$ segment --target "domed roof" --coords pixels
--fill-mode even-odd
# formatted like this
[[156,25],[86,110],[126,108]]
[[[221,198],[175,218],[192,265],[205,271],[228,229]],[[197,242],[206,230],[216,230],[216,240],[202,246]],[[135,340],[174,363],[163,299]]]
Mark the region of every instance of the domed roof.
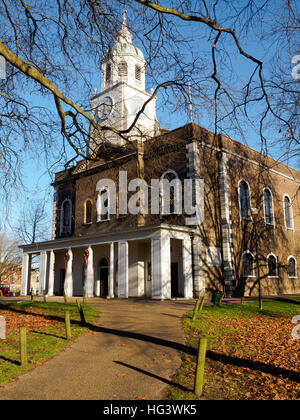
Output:
[[144,60],[144,56],[141,50],[132,44],[128,43],[124,43],[118,42],[106,52],[103,58],[103,61],[111,56],[119,55],[120,56],[124,55],[125,56],[132,55],[130,56],[135,56],[143,60]]
[[126,22],[125,12],[124,10],[122,25],[120,29],[117,34],[117,41],[115,45],[110,48],[105,54],[102,60],[103,61],[108,58],[117,55],[122,56],[127,56],[129,55],[137,57],[144,60],[144,56],[141,50],[132,44],[132,36],[128,29]]

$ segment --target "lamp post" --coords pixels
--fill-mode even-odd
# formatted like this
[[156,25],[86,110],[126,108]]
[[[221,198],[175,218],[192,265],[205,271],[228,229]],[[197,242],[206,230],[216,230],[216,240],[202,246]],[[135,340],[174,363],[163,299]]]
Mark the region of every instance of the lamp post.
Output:
[[258,245],[257,225],[257,219],[258,213],[259,213],[257,208],[253,208],[252,211],[252,213],[254,217],[253,223],[254,229],[255,244],[256,252],[257,273],[258,278],[258,282],[259,302],[259,307],[261,311],[263,309],[262,298],[261,289],[260,272],[259,257],[258,250],[259,252]]

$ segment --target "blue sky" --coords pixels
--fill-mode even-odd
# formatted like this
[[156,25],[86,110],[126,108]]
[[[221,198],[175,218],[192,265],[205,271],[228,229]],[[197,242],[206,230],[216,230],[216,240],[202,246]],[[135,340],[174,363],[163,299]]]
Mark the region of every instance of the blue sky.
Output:
[[[26,189],[19,192],[14,197],[10,207],[10,220],[15,220],[19,218],[20,212],[24,203],[32,197],[37,198],[47,197],[47,208],[49,215],[49,231],[50,231],[52,212],[52,196],[50,184],[53,180],[53,176],[49,174],[44,157],[40,155],[39,159],[35,159],[25,151],[23,154],[23,182]],[[158,94],[157,105],[157,117],[162,127],[173,129],[189,122],[189,116],[187,112],[170,113],[163,103],[160,94]],[[250,33],[249,36],[242,41],[242,46],[251,54],[267,63],[271,60],[275,50],[266,43],[260,42]],[[185,23],[177,21],[179,26],[182,28],[182,32],[195,41],[195,48],[201,50],[201,54],[207,54],[207,70],[211,75],[212,69],[210,47],[211,43],[197,42],[199,27],[197,23]],[[254,66],[245,59],[240,57],[236,49],[232,45],[232,65],[236,69],[240,80],[236,80],[237,86],[242,84],[241,80],[246,80],[252,72]],[[232,137],[240,141],[245,142],[251,147],[260,150],[260,141],[256,127],[248,128],[244,139],[233,136]],[[198,124],[213,130],[212,123],[204,109],[193,121]],[[100,64],[90,76],[93,86],[100,90]],[[273,146],[269,151],[272,157],[280,159],[283,150],[279,147]],[[275,138],[275,133],[271,126],[267,133],[270,139]],[[2,221],[5,221],[5,209],[3,203],[0,206],[0,215],[2,212]],[[53,103],[44,98],[46,105],[55,112]],[[133,43],[141,48],[141,44],[138,39],[134,39]],[[257,107],[254,111],[249,110],[250,117],[254,113],[261,111]],[[63,170],[63,164],[55,168],[58,170]],[[291,166],[296,166],[296,161],[290,161]],[[147,90],[155,86],[148,83]],[[61,143],[61,137],[58,135],[57,142]],[[286,73],[291,73],[292,64]],[[129,12],[128,21],[132,18]],[[286,54],[283,50],[281,54]],[[37,98],[38,101],[42,100]]]

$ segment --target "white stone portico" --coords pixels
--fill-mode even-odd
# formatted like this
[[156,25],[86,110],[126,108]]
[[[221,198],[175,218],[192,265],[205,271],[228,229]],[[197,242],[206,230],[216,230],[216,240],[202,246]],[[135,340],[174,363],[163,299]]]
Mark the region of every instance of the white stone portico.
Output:
[[[66,294],[68,296],[81,296],[84,289],[87,297],[99,296],[108,298],[149,297],[156,299],[170,299],[174,297],[193,298],[192,238],[195,233],[193,229],[186,227],[162,224],[154,226],[149,226],[121,232],[112,232],[67,238],[22,246],[23,258],[22,295],[30,294],[30,281],[31,255],[40,253],[40,295],[44,292],[49,296]],[[87,253],[88,257],[84,258]]]

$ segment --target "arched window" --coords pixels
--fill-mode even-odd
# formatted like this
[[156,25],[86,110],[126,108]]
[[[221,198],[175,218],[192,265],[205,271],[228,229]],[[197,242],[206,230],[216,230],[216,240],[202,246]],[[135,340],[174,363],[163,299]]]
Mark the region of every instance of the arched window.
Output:
[[141,67],[137,65],[135,67],[135,79],[139,81],[141,81]]
[[274,224],[274,218],[273,203],[273,199],[271,191],[267,188],[265,188],[263,193],[264,205],[264,209],[265,223],[270,224]]
[[271,254],[269,254],[267,258],[268,273],[268,277],[278,277],[278,268],[277,259],[275,255]]
[[120,62],[118,66],[118,75],[121,77],[127,77],[128,73],[127,63],[124,61],[122,62]]
[[245,251],[242,256],[242,273],[243,277],[253,277],[255,276],[254,267],[254,259],[253,254],[249,251]]
[[105,79],[106,83],[110,83],[111,81],[111,64],[109,63],[107,63],[106,66]]
[[85,214],[84,222],[85,224],[89,224],[92,223],[92,204],[91,200],[87,200],[85,203],[84,216]]
[[62,204],[61,208],[60,219],[60,234],[69,234],[71,233],[72,221],[72,204],[70,199],[65,199]]
[[285,225],[286,229],[293,229],[293,221],[292,206],[290,198],[286,195],[284,197],[284,204],[283,202],[284,207],[284,211]]
[[176,172],[172,170],[166,170],[162,175],[160,179],[161,189],[160,193],[161,201],[161,215],[178,214],[182,214],[182,189],[181,182]]
[[239,188],[239,194],[240,214],[242,219],[249,219],[251,216],[250,194],[250,192],[249,187],[246,181],[240,181]]
[[288,259],[288,277],[291,278],[297,278],[297,264],[296,259],[292,256],[291,255]]
[[100,267],[109,267],[109,263],[107,258],[102,258],[100,262]]
[[109,220],[109,194],[108,189],[104,188],[99,192],[97,200],[97,222],[105,221]]

